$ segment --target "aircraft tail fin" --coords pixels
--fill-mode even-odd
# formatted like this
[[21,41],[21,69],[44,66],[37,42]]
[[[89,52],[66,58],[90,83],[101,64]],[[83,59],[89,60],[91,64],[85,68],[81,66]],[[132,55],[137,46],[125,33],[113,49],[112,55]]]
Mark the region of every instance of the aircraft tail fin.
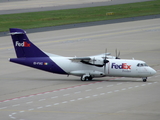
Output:
[[36,46],[29,40],[27,36],[25,31],[21,29],[15,28],[10,28],[10,34],[12,38],[13,43],[17,57],[17,58],[32,57],[48,57],[47,55]]

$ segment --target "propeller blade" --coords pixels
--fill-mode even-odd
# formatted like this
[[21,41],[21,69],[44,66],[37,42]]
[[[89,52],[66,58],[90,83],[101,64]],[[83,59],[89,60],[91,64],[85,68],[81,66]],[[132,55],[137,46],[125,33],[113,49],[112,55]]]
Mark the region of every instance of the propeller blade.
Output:
[[104,73],[106,76],[106,64],[105,62],[104,69]]
[[116,59],[117,57],[117,49],[115,50],[116,54]]
[[94,56],[93,60],[93,64],[95,64],[95,60],[96,61]]
[[118,57],[119,59],[120,53],[120,52],[119,50]]
[[105,49],[104,60],[106,60],[106,58],[107,48]]
[[106,74],[106,63],[110,62],[107,60],[107,49],[106,47],[105,52],[103,63],[104,69],[104,74]]
[[[120,59],[119,56],[120,56],[120,52],[121,51],[117,52],[117,49],[115,50],[116,54],[116,58],[114,59]],[[117,55],[117,53],[118,53],[118,54]]]

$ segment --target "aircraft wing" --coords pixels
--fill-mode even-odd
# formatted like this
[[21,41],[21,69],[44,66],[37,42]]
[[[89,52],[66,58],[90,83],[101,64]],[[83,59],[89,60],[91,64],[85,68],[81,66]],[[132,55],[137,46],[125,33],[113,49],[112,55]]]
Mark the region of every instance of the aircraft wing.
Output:
[[104,53],[102,54],[97,55],[93,56],[81,57],[76,57],[70,58],[71,61],[76,62],[80,62],[84,64],[91,65],[99,67],[103,67],[105,63],[104,62],[105,56],[107,60],[108,59],[115,59],[115,57],[114,56],[110,56],[110,53]]
[[111,54],[109,53],[105,53],[101,54],[92,56],[80,57],[76,57],[70,58],[71,61],[76,62],[92,62],[96,60],[97,59],[104,59],[105,56],[109,56]]
[[73,57],[75,58],[71,58],[70,60],[76,62],[82,62],[83,61],[88,62],[93,59],[89,58],[91,57]]
[[93,57],[95,58],[91,57],[78,57],[70,58],[71,61],[76,62],[80,62],[84,64],[91,65],[99,67],[103,67],[104,65],[104,61],[101,57],[101,59],[95,59],[96,56]]

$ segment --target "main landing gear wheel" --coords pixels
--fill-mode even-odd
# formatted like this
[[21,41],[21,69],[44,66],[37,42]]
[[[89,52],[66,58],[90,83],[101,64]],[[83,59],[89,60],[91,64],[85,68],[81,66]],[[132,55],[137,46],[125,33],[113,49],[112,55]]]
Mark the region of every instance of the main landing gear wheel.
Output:
[[86,81],[86,77],[81,76],[81,81]]
[[84,76],[86,77],[81,76],[81,81],[87,81],[92,80],[92,77],[90,76]]
[[142,78],[144,83],[145,82],[147,81],[147,76],[146,78]]
[[89,77],[86,77],[84,78],[86,82],[87,81],[89,80]]
[[89,75],[88,80],[91,80],[94,79],[90,76]]

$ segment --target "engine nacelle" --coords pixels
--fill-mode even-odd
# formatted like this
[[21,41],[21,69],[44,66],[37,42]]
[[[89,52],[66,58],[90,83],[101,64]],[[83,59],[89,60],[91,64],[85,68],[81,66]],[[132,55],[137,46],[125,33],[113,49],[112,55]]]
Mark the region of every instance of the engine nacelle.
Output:
[[97,65],[103,65],[104,63],[104,59],[100,58],[96,59],[98,58],[95,59],[94,57],[91,61],[89,61],[90,64]]

